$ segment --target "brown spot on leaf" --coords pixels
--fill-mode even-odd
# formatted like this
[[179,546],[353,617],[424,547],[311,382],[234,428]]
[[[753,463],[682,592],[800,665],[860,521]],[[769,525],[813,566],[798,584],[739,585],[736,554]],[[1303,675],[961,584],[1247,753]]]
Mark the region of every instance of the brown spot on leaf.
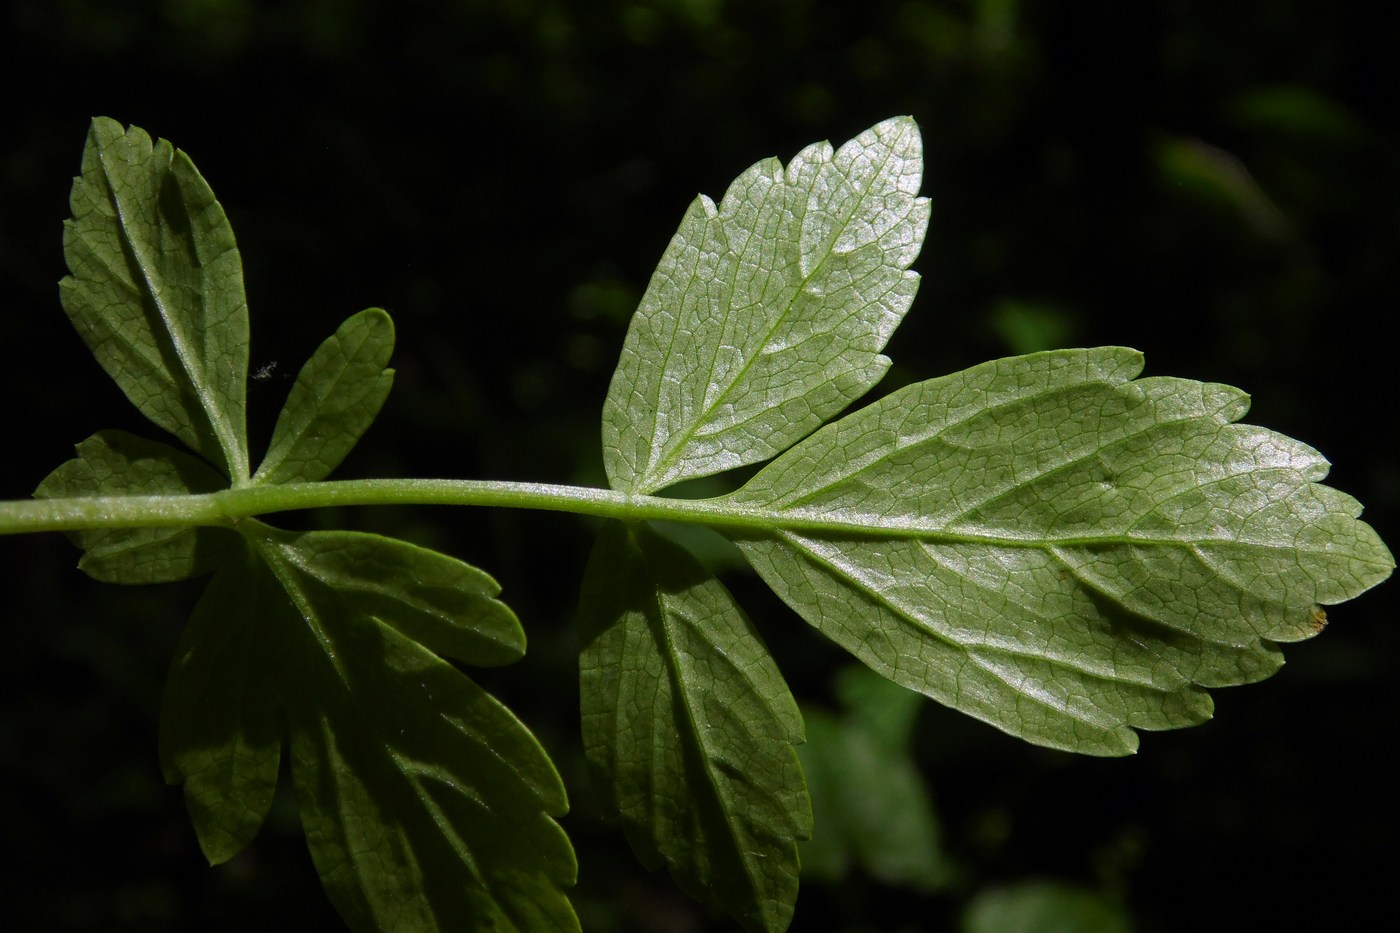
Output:
[[1326,627],[1328,623],[1328,619],[1325,611],[1320,607],[1314,607],[1311,614],[1310,620],[1316,633],[1322,632]]

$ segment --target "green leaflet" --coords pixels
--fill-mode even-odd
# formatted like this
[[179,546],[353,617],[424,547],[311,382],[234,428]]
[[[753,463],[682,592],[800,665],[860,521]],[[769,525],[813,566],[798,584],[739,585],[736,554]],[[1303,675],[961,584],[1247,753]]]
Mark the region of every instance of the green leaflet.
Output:
[[[1233,423],[1247,410],[1246,396],[1231,387],[1160,378],[1131,381],[1142,365],[1135,350],[1101,348],[1036,354],[987,363],[958,374],[909,386],[819,431],[778,459],[725,502],[775,512],[773,532],[735,534],[741,547],[764,579],[807,620],[881,674],[1035,743],[1097,754],[1124,754],[1137,747],[1132,728],[1174,728],[1202,721],[1212,710],[1204,689],[1268,677],[1282,660],[1274,642],[1308,638],[1323,626],[1322,605],[1350,599],[1389,575],[1394,561],[1351,498],[1320,484],[1327,462],[1307,446],[1265,429]],[[784,530],[784,517],[832,516],[867,529],[862,533]]]
[[568,810],[563,785],[541,746],[507,709],[415,637],[444,651],[497,664],[523,653],[524,635],[488,576],[464,564],[396,540],[352,532],[287,533],[252,523],[249,545],[215,577],[176,656],[162,718],[162,758],[169,779],[183,782],[202,845],[212,862],[229,858],[252,838],[265,815],[275,783],[281,736],[275,724],[283,721],[290,744],[293,782],[312,854],[329,895],[354,930],[438,930],[469,923],[473,928],[509,930],[578,929],[572,910],[559,887],[573,883],[576,867],[567,838],[553,819]]
[[276,650],[284,633],[299,623],[285,596],[255,554],[240,541],[208,585],[183,633],[168,675],[160,722],[160,758],[166,782],[184,785],[184,797],[202,849],[211,864],[219,864],[235,856],[252,841],[265,820],[276,789],[283,736],[280,682],[287,674],[284,657]]
[[[287,685],[293,778],[312,855],[332,900],[355,929],[440,930],[460,926],[506,930],[577,929],[577,921],[559,886],[573,883],[577,868],[567,838],[552,818],[567,811],[563,785],[541,746],[507,710],[457,670],[399,632],[393,621],[376,616],[385,608],[381,598],[361,606],[358,587],[334,587],[334,576],[307,573],[327,546],[343,554],[348,538],[384,551],[380,564],[410,563],[403,544],[385,539],[378,545],[348,532],[297,536],[276,535],[257,546],[305,624],[285,651],[295,675]],[[459,622],[493,632],[493,641],[506,641],[518,624],[506,608],[492,599],[494,584],[482,588],[476,614]],[[457,579],[434,579],[437,561],[416,566],[425,583],[455,585]]]
[[225,213],[187,155],[164,140],[155,143],[138,127],[125,131],[113,120],[98,117],[92,123],[80,171],[71,192],[72,219],[65,223],[64,249],[71,274],[59,283],[63,307],[97,360],[144,415],[223,470],[237,484],[248,477],[245,405],[249,331],[240,259]]
[[951,867],[941,850],[938,821],[930,803],[930,793],[908,752],[915,716],[923,698],[857,664],[842,670],[837,685],[846,712],[842,717],[803,707],[808,741],[798,749],[812,800],[814,823],[812,839],[800,847],[804,877],[843,879],[853,864],[883,883],[930,891],[945,886],[950,879]]
[[315,482],[327,477],[349,452],[376,417],[392,385],[393,371],[386,368],[394,343],[393,326],[388,314],[379,309],[368,309],[347,319],[317,350],[299,374],[277,422],[269,449],[254,478],[255,483]]
[[607,808],[620,817],[635,852],[651,870],[665,863],[680,886],[690,895],[733,914],[746,929],[762,932],[786,929],[799,886],[796,841],[811,834],[810,806],[793,746],[803,740],[802,719],[766,648],[726,589],[684,550],[644,526],[630,527],[611,521],[605,528],[586,571],[581,602],[581,691],[585,748]]
[[602,431],[605,463],[612,487],[633,492],[650,492],[684,480],[767,459],[811,432],[874,386],[890,364],[880,352],[912,301],[919,277],[907,269],[919,252],[929,215],[928,200],[916,197],[922,175],[922,144],[914,120],[901,116],[880,123],[833,152],[829,143],[814,144],[795,156],[785,169],[775,158],[759,162],[736,179],[718,207],[706,196],[696,198],[663,256],[629,328],[604,409]]
[[[227,480],[202,461],[163,443],[146,440],[122,431],[110,430],[97,433],[77,446],[77,457],[57,467],[33,493],[38,498],[205,493],[227,487]],[[99,529],[75,532],[72,537],[84,553],[78,566],[91,577],[105,582],[131,584],[170,582],[211,572],[221,560],[234,536],[222,528],[155,528]]]

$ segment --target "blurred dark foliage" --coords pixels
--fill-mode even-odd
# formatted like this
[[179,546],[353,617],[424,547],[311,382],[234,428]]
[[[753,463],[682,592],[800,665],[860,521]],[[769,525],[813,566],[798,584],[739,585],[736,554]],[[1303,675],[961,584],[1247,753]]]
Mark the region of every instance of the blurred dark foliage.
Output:
[[[58,308],[62,221],[90,115],[105,114],[168,138],[191,153],[223,202],[240,239],[253,318],[253,367],[277,366],[252,388],[254,445],[263,443],[299,364],[344,317],[368,304],[388,307],[399,326],[398,382],[379,423],[337,475],[478,477],[601,483],[596,420],[628,316],[690,197],[716,195],[749,163],[827,137],[839,142],[889,114],[912,113],[924,128],[933,211],[915,309],[889,347],[897,365],[886,388],[1039,345],[1127,344],[1146,351],[1149,371],[1233,383],[1256,396],[1250,419],[1309,441],[1336,462],[1331,482],[1361,499],[1384,538],[1400,543],[1394,350],[1379,328],[1396,310],[1400,263],[1400,37],[1377,4],[1147,0],[1137,3],[658,0],[370,3],[365,0],[10,0],[0,18],[5,121],[0,146],[0,394],[9,409],[0,497],[22,498],[90,432],[114,426],[154,435],[96,367]],[[1400,826],[1388,763],[1400,716],[1395,584],[1333,612],[1331,627],[1267,684],[1217,692],[1217,720],[1187,732],[1147,736],[1133,760],[1090,760],[1036,749],[925,703],[912,753],[933,788],[957,882],[932,896],[882,887],[856,870],[841,881],[805,884],[793,930],[944,930],[984,886],[1045,877],[1070,880],[1125,903],[1140,931],[1334,928],[1389,902]],[[4,538],[0,666],[0,926],[19,931],[333,929],[288,803],[280,806],[254,848],[223,869],[204,866],[177,791],[162,785],[154,747],[165,664],[200,584],[122,590],[86,580],[62,537]],[[566,822],[583,865],[575,899],[589,930],[728,930],[636,864],[617,831],[599,820],[580,765],[571,614],[591,528],[565,515],[381,508],[299,520],[401,534],[478,564],[497,576],[533,640],[525,662],[483,677],[537,732],[565,771],[575,809]],[[826,706],[841,656],[741,572],[729,576],[804,702]]]

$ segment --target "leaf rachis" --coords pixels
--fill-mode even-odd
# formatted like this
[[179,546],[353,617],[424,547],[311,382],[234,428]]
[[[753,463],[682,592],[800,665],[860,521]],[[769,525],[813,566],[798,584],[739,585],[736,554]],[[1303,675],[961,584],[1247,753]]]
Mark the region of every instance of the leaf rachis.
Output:
[[[603,409],[601,434],[608,489],[476,480],[328,480],[377,417],[392,385],[393,323],[380,308],[348,317],[300,369],[251,478],[245,424],[247,383],[271,378],[275,362],[248,372],[248,325],[239,257],[225,214],[185,153],[99,117],[88,138],[65,232],[63,307],[94,355],[142,414],[189,449],[103,430],[78,446],[26,502],[0,502],[0,532],[68,531],[82,550],[81,569],[101,581],[142,584],[211,576],[181,638],[165,689],[160,764],[180,784],[203,852],[226,862],[252,841],[272,805],[284,747],[311,856],[329,897],[355,931],[470,929],[555,932],[581,928],[564,890],[578,875],[568,836],[566,788],[548,754],[523,723],[462,668],[511,664],[525,654],[525,632],[486,572],[405,540],[333,530],[284,531],[265,522],[275,512],[385,503],[551,509],[604,519],[583,579],[579,608],[581,737],[601,807],[650,869],[664,866],[685,892],[730,915],[748,931],[781,933],[795,909],[801,843],[811,836],[814,809],[849,835],[856,857],[877,877],[945,883],[920,782],[904,744],[917,692],[1033,743],[1094,755],[1123,755],[1137,749],[1137,730],[1185,728],[1212,713],[1209,689],[1268,678],[1283,663],[1279,644],[1316,636],[1328,624],[1324,607],[1354,598],[1386,578],[1395,561],[1352,498],[1324,485],[1328,463],[1297,440],[1243,423],[1248,396],[1224,385],[1141,375],[1142,355],[1118,346],[1019,355],[907,386],[843,416],[891,365],[881,351],[910,307],[930,205],[919,195],[923,143],[912,117],[885,120],[834,150],[828,142],[755,164],[738,177],[718,204],[693,200],[633,315]],[[843,719],[801,712],[761,635],[715,572],[653,523],[709,526],[798,616],[864,664]],[[723,497],[687,500],[654,494],[678,482],[765,463],[750,479]],[[915,834],[908,864],[877,858],[883,835],[862,839],[852,812],[871,816],[882,832]],[[838,771],[866,767],[881,800],[841,799]],[[846,855],[815,840],[802,856],[843,871]]]

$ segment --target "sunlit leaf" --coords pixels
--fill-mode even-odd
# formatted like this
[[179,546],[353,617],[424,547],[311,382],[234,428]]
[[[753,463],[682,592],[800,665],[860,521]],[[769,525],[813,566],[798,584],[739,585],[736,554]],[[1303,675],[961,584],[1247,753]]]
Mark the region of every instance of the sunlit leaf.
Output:
[[880,123],[834,151],[828,142],[811,145],[785,167],[776,158],[759,162],[736,179],[718,206],[702,195],[691,205],[661,261],[631,323],[603,413],[603,445],[612,487],[642,493],[773,456],[821,425],[873,386],[890,366],[881,350],[913,300],[919,277],[907,269],[919,252],[929,215],[928,200],[916,197],[922,174],[922,141],[913,119],[904,116]]
[[961,373],[907,387],[826,427],[773,462],[724,503],[771,516],[772,530],[735,532],[741,547],[764,579],[809,622],[885,676],[1033,742],[1095,754],[1124,754],[1137,747],[1132,727],[1162,729],[1199,723],[1212,713],[1207,688],[1266,678],[1282,661],[1276,642],[1309,638],[1325,624],[1321,606],[1350,599],[1386,577],[1395,564],[1351,497],[1319,484],[1329,465],[1314,449],[1266,429],[1233,423],[1247,410],[1247,397],[1231,387],[1164,378],[1136,380],[1142,357],[1130,349],[1104,348],[1035,354],[987,363]]
[[65,253],[71,274],[59,283],[63,307],[98,361],[143,414],[226,472],[236,482],[248,477],[245,408],[249,331],[239,254],[225,213],[187,155],[164,140],[155,142],[140,128],[125,130],[113,120],[98,117],[92,123],[79,177],[75,179],[71,197],[72,219],[65,223]]
[[734,915],[747,930],[776,931],[787,928],[798,889],[797,840],[810,834],[810,809],[794,745],[802,741],[802,722],[797,707],[761,640],[722,584],[677,545],[646,528],[608,524],[589,563],[581,603],[581,668],[584,744],[608,810],[619,818],[642,863],[653,869],[665,864],[685,892]]

